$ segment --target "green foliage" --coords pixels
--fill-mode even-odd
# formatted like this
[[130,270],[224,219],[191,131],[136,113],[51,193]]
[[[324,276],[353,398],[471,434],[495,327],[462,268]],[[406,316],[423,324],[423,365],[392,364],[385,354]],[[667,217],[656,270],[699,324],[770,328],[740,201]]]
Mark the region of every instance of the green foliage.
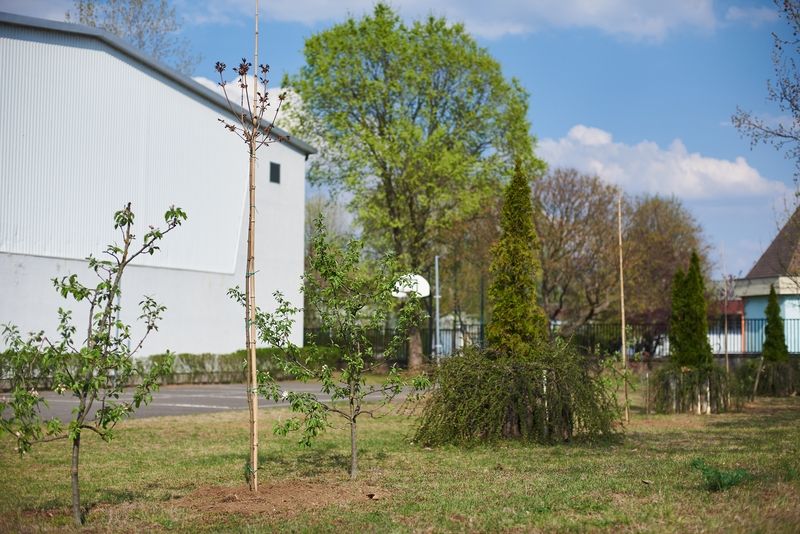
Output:
[[765,335],[762,351],[762,356],[765,362],[788,362],[789,358],[788,348],[786,344],[784,326],[783,320],[781,316],[776,292],[774,286],[771,285],[767,305],[765,311],[766,320]]
[[[114,214],[114,228],[121,231],[122,243],[109,245],[104,252],[109,259],[87,258],[88,265],[99,280],[94,287],[82,284],[75,274],[52,280],[56,290],[65,298],[70,297],[77,302],[87,302],[89,309],[88,336],[81,341],[69,311],[59,308],[58,338],[50,339],[42,331],[23,338],[15,325],[3,325],[2,333],[8,349],[4,356],[8,359],[3,366],[10,377],[12,390],[10,398],[0,401],[0,429],[16,436],[18,452],[26,453],[36,441],[68,438],[73,444],[73,517],[79,525],[82,521],[79,503],[77,460],[82,430],[93,431],[106,441],[111,440],[117,423],[150,400],[162,377],[170,372],[172,361],[170,354],[144,372],[132,361],[149,334],[155,330],[165,308],[146,295],[140,303],[142,321],[145,331],[138,343],[132,343],[130,327],[119,319],[122,275],[129,263],[142,254],[155,254],[161,239],[186,219],[186,214],[179,208],[171,207],[165,214],[166,229],[150,227],[139,247],[132,247],[135,237],[133,233],[134,214],[129,205]],[[39,408],[45,402],[35,388],[41,376],[50,377],[57,393],[62,395],[68,392],[79,401],[67,426],[57,418],[43,421]],[[131,400],[120,399],[124,387],[135,378],[137,383]]]
[[696,368],[681,366],[673,362],[669,362],[653,373],[650,388],[651,404],[657,413],[692,413],[706,411],[717,413],[741,409],[745,399],[749,396],[747,384],[736,375],[727,373],[721,366],[713,364],[704,367]]
[[[385,325],[394,306],[393,291],[403,279],[394,258],[386,257],[376,261],[365,260],[362,255],[363,243],[354,240],[342,246],[329,238],[321,217],[316,221],[308,272],[304,278],[304,288],[324,330],[329,332],[332,346],[341,354],[340,366],[336,368],[323,361],[325,352],[312,344],[304,353],[289,341],[293,315],[297,310],[279,294],[275,295],[279,307],[272,313],[258,312],[255,320],[262,341],[280,349],[278,360],[285,374],[303,381],[315,380],[321,383],[321,392],[330,396],[330,401],[320,400],[317,395],[309,392],[280,392],[272,376],[263,371],[259,373],[259,389],[262,395],[275,400],[287,400],[293,412],[300,414],[277,425],[274,432],[281,435],[301,430],[300,445],[308,446],[329,425],[328,416],[334,414],[344,418],[351,428],[351,479],[357,476],[357,420],[363,414],[373,417],[408,385],[393,365],[380,385],[366,384],[365,374],[394,356],[407,338],[407,332],[418,323],[420,316],[418,300],[412,295],[402,307],[396,319],[395,333],[382,355],[377,355],[368,335],[369,331]],[[415,390],[428,386],[425,376],[415,378],[412,384]],[[369,395],[379,403],[377,408],[364,409],[364,399]],[[241,301],[243,296],[237,289],[232,294]]]
[[614,435],[614,423],[619,419],[619,410],[611,384],[600,376],[599,369],[592,369],[590,363],[567,344],[558,339],[550,344],[540,343],[532,349],[534,355],[500,354],[488,353],[472,348],[459,355],[446,359],[435,375],[435,386],[425,404],[415,441],[431,445],[450,443],[467,444],[504,438],[516,438],[545,443],[569,440],[574,436],[589,440]]
[[[222,354],[196,354],[182,353],[171,355],[175,360],[171,373],[162,377],[162,384],[197,383],[239,383],[245,381],[247,350],[243,349],[232,353]],[[283,353],[282,349],[275,347],[261,347],[256,349],[257,368],[269,373],[276,380],[292,379],[292,376],[284,372],[283,367],[276,362]],[[313,352],[313,363],[320,366],[325,365],[336,367],[341,361],[341,351],[336,347],[298,347],[298,354],[301,360],[310,360]],[[161,354],[138,359],[136,363],[142,370],[146,370],[163,359],[165,355]]]
[[670,360],[676,365],[697,368],[705,368],[712,365],[713,357],[708,337],[707,305],[705,299],[705,287],[699,257],[696,252],[692,252],[689,268],[685,275],[680,269],[676,273],[673,280],[672,299],[672,310],[670,320]]
[[537,301],[537,291],[541,274],[541,264],[539,256],[539,243],[533,224],[533,214],[530,185],[522,168],[518,165],[511,181],[506,188],[500,223],[502,231],[501,239],[493,246],[491,268],[492,282],[488,292],[492,309],[492,317],[487,330],[488,343],[493,350],[521,356],[548,338],[548,322],[544,311]]
[[351,207],[369,245],[380,251],[390,250],[404,267],[415,272],[428,266],[438,242],[459,223],[477,212],[498,188],[503,178],[511,175],[514,161],[521,160],[526,173],[544,166],[533,154],[530,126],[526,119],[528,94],[515,80],[505,81],[500,65],[458,24],[449,24],[443,19],[431,17],[408,26],[385,3],[377,3],[371,15],[337,24],[307,39],[304,50],[306,63],[297,75],[284,80],[284,86],[297,92],[303,105],[289,110],[289,129],[318,146],[321,154],[310,163],[309,179],[347,191],[352,197]]
[[623,238],[626,286],[636,289],[626,293],[625,306],[629,322],[650,323],[669,322],[671,307],[671,291],[674,275],[680,269],[685,269],[686,261],[694,250],[698,255],[702,266],[708,265],[710,248],[703,238],[701,227],[684,204],[674,196],[645,195],[631,199],[629,206],[623,205]]
[[723,491],[740,484],[752,478],[750,474],[743,469],[739,468],[731,470],[722,470],[712,466],[707,465],[702,458],[696,458],[691,461],[690,466],[694,469],[699,470],[703,477],[705,488],[709,491],[715,492],[718,491]]

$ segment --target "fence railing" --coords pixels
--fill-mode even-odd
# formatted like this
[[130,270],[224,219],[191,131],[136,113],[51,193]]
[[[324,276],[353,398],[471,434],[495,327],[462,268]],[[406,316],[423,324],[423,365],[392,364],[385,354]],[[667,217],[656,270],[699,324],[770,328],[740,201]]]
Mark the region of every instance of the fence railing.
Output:
[[[731,354],[760,354],[764,343],[766,319],[729,320],[726,334],[723,320],[709,321],[708,340],[714,354],[721,355],[727,352]],[[572,329],[565,325],[553,325],[553,333],[568,339],[583,352],[594,354],[608,354],[618,351],[621,344],[620,323],[590,323]],[[440,328],[440,340],[437,348],[434,333],[428,328],[421,329],[423,352],[428,357],[435,355],[448,356],[467,346],[485,346],[485,326],[478,324],[465,324],[455,327]],[[627,324],[627,338],[629,349],[648,357],[663,358],[669,356],[669,328],[667,323],[650,324]],[[800,319],[784,319],[785,337],[790,354],[800,354]],[[370,341],[378,352],[384,351],[394,331],[387,329],[369,332]],[[330,345],[330,335],[319,329],[306,329],[306,338],[320,345]],[[407,362],[407,343],[394,360],[401,364]]]

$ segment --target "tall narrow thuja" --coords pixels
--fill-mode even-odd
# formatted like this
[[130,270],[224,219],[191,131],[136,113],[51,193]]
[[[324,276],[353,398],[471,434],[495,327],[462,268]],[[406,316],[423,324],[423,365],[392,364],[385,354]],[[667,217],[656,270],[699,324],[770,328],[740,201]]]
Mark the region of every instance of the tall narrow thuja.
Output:
[[763,359],[768,362],[786,362],[789,358],[789,353],[785,338],[784,323],[780,313],[780,308],[774,286],[771,285],[767,305],[765,311],[766,320],[765,335],[762,352]]
[[244,301],[245,313],[247,360],[248,405],[250,413],[250,456],[246,468],[247,477],[251,491],[257,491],[258,447],[257,420],[258,408],[256,354],[256,342],[255,253],[256,184],[255,175],[257,150],[273,142],[285,140],[273,132],[273,126],[285,96],[282,92],[270,123],[263,121],[265,113],[272,108],[268,93],[268,78],[269,66],[265,64],[258,65],[258,0],[256,0],[254,43],[254,62],[257,68],[252,71],[252,85],[247,81],[253,65],[244,58],[233,70],[236,74],[236,83],[240,93],[238,106],[233,103],[224,76],[226,65],[220,62],[216,63],[215,68],[220,77],[219,85],[222,89],[235,122],[230,122],[219,119],[226,129],[234,133],[244,141],[247,147],[249,156],[249,174],[247,258],[245,280],[245,296]]
[[679,412],[692,411],[698,413],[706,413],[724,411],[730,408],[730,388],[729,377],[725,370],[714,364],[708,337],[707,304],[705,298],[705,286],[699,256],[693,251],[688,269],[685,274],[680,270],[675,274],[672,291],[672,309],[670,319],[670,363],[658,371],[653,380],[654,405],[659,412]]
[[501,214],[501,237],[492,250],[492,260],[490,271],[492,278],[489,294],[492,307],[492,317],[487,330],[489,346],[499,353],[523,355],[530,352],[531,348],[548,338],[547,318],[544,311],[537,301],[537,289],[542,270],[539,253],[539,241],[533,225],[533,212],[529,182],[518,163],[511,181],[506,188],[503,208]]
[[789,363],[789,353],[785,337],[784,324],[781,314],[777,296],[774,286],[771,286],[767,305],[765,311],[766,320],[764,341],[762,349],[762,356],[759,362],[753,387],[752,397],[758,393],[779,396],[789,395],[797,391],[797,379],[800,378],[797,362]]
[[676,365],[697,368],[706,368],[712,364],[712,353],[708,338],[707,304],[705,298],[705,287],[699,257],[694,251],[691,257],[689,268],[685,275],[679,270],[675,276],[673,286],[673,303],[670,321],[670,358]]

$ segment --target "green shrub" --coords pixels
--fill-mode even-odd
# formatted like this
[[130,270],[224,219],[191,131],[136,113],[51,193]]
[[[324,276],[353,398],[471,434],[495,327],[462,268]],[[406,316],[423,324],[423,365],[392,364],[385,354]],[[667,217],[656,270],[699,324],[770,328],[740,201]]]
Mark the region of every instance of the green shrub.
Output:
[[690,464],[692,468],[696,469],[702,474],[705,488],[709,491],[724,491],[745,481],[751,478],[750,474],[743,469],[723,470],[707,465],[702,458],[695,458]]
[[723,367],[715,364],[702,367],[686,367],[669,362],[653,374],[650,390],[651,404],[657,413],[679,413],[703,411],[710,406],[711,413],[719,413],[740,409],[748,394],[746,386],[734,375],[728,375]]
[[493,353],[472,348],[445,361],[435,376],[435,386],[425,404],[415,440],[423,444],[467,443],[505,438],[518,438],[545,443],[568,440],[574,436],[590,439],[613,434],[619,415],[616,399],[607,382],[601,379],[586,359],[559,339],[522,356]]
[[[189,383],[235,383],[245,381],[246,349],[227,354],[190,354],[184,353],[176,355],[172,373],[163,379],[164,384]],[[286,373],[278,362],[282,349],[263,347],[256,350],[257,363],[259,370],[267,372],[277,380],[285,380],[293,378]],[[317,365],[327,365],[333,367],[341,360],[341,351],[334,347],[317,347],[313,361]],[[146,370],[163,361],[167,356],[159,353],[137,361],[137,367],[142,370]],[[304,347],[299,350],[299,357],[307,361],[311,355],[311,347]]]
[[[800,358],[792,357],[786,362],[764,360],[763,366],[756,394],[760,396],[771,396],[778,397],[796,395],[800,389]],[[759,364],[758,360],[749,360],[737,367],[735,374],[736,378],[743,390],[743,394],[749,396],[753,391]]]

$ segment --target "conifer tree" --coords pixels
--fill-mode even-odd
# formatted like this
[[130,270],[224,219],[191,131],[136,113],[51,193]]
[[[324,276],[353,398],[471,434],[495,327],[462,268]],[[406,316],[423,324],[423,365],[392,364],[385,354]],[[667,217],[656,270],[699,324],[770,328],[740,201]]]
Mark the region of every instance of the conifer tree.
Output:
[[517,165],[513,176],[505,191],[504,203],[501,214],[501,237],[492,250],[492,263],[490,269],[492,280],[488,296],[493,307],[492,317],[487,330],[489,346],[503,353],[520,355],[529,352],[531,347],[548,338],[548,327],[545,312],[538,302],[537,290],[541,272],[539,241],[534,228],[530,185],[519,164]]
[[769,362],[785,362],[789,360],[788,348],[786,344],[783,320],[780,314],[780,308],[774,286],[771,285],[768,301],[765,311],[766,320],[765,335],[762,351],[764,361]]
[[682,269],[678,269],[673,278],[672,289],[672,300],[669,330],[670,358],[672,362],[679,366],[686,365],[682,357],[686,354],[685,343],[684,323],[683,318],[686,314],[685,283],[686,276]]
[[705,299],[705,287],[699,257],[696,252],[692,252],[689,268],[685,275],[680,270],[676,273],[673,284],[673,301],[670,322],[670,333],[671,359],[676,365],[689,367],[702,368],[710,366],[713,360],[711,348],[708,339],[707,305]]

